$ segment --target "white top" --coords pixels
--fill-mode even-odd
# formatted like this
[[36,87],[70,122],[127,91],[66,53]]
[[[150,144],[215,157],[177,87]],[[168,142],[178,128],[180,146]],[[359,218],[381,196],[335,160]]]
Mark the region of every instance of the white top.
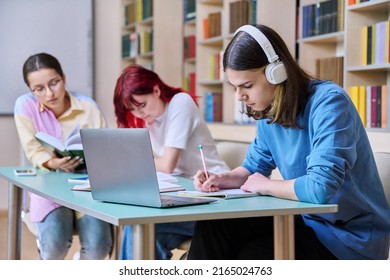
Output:
[[156,156],[162,156],[165,147],[171,147],[181,149],[179,160],[173,173],[188,176],[194,176],[197,171],[203,168],[201,157],[199,149],[199,145],[203,145],[203,150],[206,166],[208,171],[214,173],[221,173],[229,170],[229,168],[223,160],[219,156],[213,139],[210,132],[199,111],[195,103],[189,94],[185,93],[177,93],[167,105],[163,115],[155,119],[151,125],[147,125],[151,139],[153,151]]

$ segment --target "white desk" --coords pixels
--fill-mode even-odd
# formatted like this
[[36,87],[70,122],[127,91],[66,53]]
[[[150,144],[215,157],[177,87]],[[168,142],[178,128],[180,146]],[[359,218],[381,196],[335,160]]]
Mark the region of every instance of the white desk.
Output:
[[[21,221],[22,190],[32,192],[70,208],[88,214],[117,226],[128,224],[134,224],[134,259],[154,259],[154,246],[155,242],[154,223],[193,221],[198,220],[204,220],[272,216],[274,217],[274,237],[275,259],[294,259],[294,215],[336,212],[339,206],[332,204],[325,205],[306,203],[263,196],[239,199],[225,200],[219,200],[213,204],[162,209],[107,203],[93,200],[89,192],[70,191],[71,186],[67,181],[68,178],[78,176],[72,173],[52,172],[32,176],[20,177],[14,175],[12,167],[1,167],[0,176],[9,181],[8,241],[7,246],[7,259],[20,259]],[[187,189],[193,189],[192,180],[184,178],[180,180]]]

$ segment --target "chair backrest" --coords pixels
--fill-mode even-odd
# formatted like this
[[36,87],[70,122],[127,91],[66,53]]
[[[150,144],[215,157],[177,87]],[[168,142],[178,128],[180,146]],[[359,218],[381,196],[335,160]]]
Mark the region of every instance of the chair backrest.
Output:
[[249,145],[250,144],[237,142],[221,141],[222,142],[217,142],[216,146],[218,152],[221,157],[231,169],[233,169],[241,165],[246,155],[246,153]]
[[[237,142],[221,141],[216,144],[218,152],[221,157],[231,169],[233,169],[241,165],[246,155],[249,144],[247,143]],[[283,179],[277,167],[272,173],[270,177],[272,179],[277,179],[275,180]]]
[[390,205],[390,153],[382,152],[374,152],[374,155],[377,167],[381,180],[385,193],[386,198],[389,205]]

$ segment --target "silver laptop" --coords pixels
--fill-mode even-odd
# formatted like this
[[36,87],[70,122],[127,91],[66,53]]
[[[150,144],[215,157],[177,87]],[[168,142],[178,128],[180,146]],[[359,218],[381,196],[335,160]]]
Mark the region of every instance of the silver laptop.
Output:
[[99,129],[85,128],[80,130],[92,195],[93,199],[108,202],[161,208],[210,203],[216,200],[168,195],[161,195],[160,193],[151,145],[149,133],[146,128],[103,128]]

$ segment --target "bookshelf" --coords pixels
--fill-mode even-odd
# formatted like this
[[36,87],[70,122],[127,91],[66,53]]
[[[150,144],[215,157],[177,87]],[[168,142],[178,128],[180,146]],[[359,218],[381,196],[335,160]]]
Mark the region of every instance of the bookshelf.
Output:
[[[252,123],[244,123],[248,120],[240,119],[242,115],[238,112],[237,105],[234,94],[234,90],[229,84],[214,58],[222,56],[222,52],[233,37],[235,26],[250,23],[260,23],[268,25],[277,31],[284,39],[293,55],[295,57],[296,29],[295,24],[284,24],[287,22],[296,23],[296,5],[295,1],[274,0],[252,0],[246,1],[248,9],[246,18],[242,19],[240,16],[234,15],[233,10],[238,1],[236,0],[198,0],[196,7],[196,36],[197,40],[196,51],[196,93],[202,97],[211,92],[216,93],[222,92],[222,122],[210,122],[208,125],[215,140],[219,140],[243,142],[251,142],[256,134],[256,126]],[[209,15],[221,14],[216,17],[221,26],[217,30],[215,36],[205,36],[205,31],[204,20],[208,18],[209,22],[213,20]],[[201,107],[203,114],[205,110],[205,104],[200,101]],[[279,19],[283,17],[283,22]]]
[[122,56],[122,69],[129,65],[135,63],[139,64],[147,68],[152,69],[154,68],[153,61],[154,37],[153,24],[153,0],[122,0],[122,16],[123,20],[122,25],[122,33],[121,37],[122,49],[121,58]]
[[[182,58],[183,49],[182,45],[183,35],[182,31],[184,23],[180,20],[183,16],[183,0],[121,0],[122,30],[122,55],[121,59],[122,63],[122,69],[129,65],[136,63],[141,65],[156,72],[165,83],[179,87],[182,85],[182,68],[183,63]],[[128,51],[128,55],[123,52],[132,46],[130,42],[124,42],[124,38],[129,38],[132,34],[132,39],[137,38],[137,41],[133,45],[136,50]],[[149,48],[142,47],[144,40]]]
[[[360,88],[358,103],[358,107],[363,108],[363,112],[360,111],[368,131],[381,132],[390,132],[388,120],[388,87],[390,79],[389,40],[389,29],[390,1],[386,0],[372,0],[361,3],[356,3],[352,5],[348,5],[346,11],[346,25],[348,29],[345,38],[345,46],[348,51],[345,55],[346,66],[345,69],[345,80],[346,88],[351,94],[356,87]],[[363,31],[363,29],[369,27],[372,34],[371,41]],[[380,26],[384,28],[382,32]]]
[[[309,31],[304,31],[305,27],[304,18],[304,6],[318,5],[326,0],[300,0],[298,27],[298,34],[297,42],[299,53],[298,60],[300,64],[305,70],[314,75],[317,75],[316,60],[332,57],[343,57],[343,70],[342,74],[343,86],[355,102],[358,95],[356,87],[365,88],[376,85],[388,85],[390,78],[390,67],[389,60],[377,63],[373,62],[370,64],[364,59],[367,54],[367,44],[363,36],[363,27],[368,26],[372,26],[385,21],[389,21],[390,11],[390,0],[348,0],[342,1],[343,7],[338,9],[344,13],[338,16],[344,26],[340,29],[324,34],[315,34],[311,36],[303,36]],[[388,144],[390,140],[390,133],[389,125],[386,127],[374,127],[367,126],[367,116],[361,118],[366,126],[371,145],[374,151],[390,152],[390,147]],[[366,100],[364,115],[369,113],[367,106],[367,95],[365,91],[361,98]],[[355,103],[362,117],[362,106]],[[389,40],[386,35],[387,40],[384,44],[389,44]]]
[[320,78],[325,79],[330,78],[322,73],[329,73],[329,70],[321,71],[321,67],[329,61],[334,64],[337,59],[341,61],[341,65],[336,71],[332,70],[336,75],[337,78],[331,77],[332,80],[343,86],[344,42],[344,30],[345,28],[344,21],[345,0],[300,0],[299,17],[298,40],[299,50],[297,59],[301,66],[309,73]]
[[182,86],[188,93],[196,94],[196,30],[196,0],[183,0],[183,71],[183,79]]

